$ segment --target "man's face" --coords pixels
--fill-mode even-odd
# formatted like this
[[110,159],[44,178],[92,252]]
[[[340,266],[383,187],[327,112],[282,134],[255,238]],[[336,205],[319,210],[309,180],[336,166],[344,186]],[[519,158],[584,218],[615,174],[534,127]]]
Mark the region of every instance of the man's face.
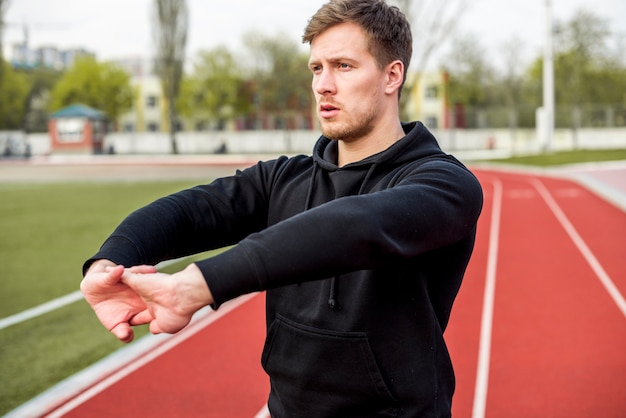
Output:
[[315,37],[311,44],[309,66],[313,74],[312,88],[316,98],[318,117],[323,135],[331,139],[349,142],[365,138],[374,128],[381,113],[380,108],[384,103],[385,74],[378,66],[375,59],[368,50],[365,31],[358,24],[344,23],[332,27]]

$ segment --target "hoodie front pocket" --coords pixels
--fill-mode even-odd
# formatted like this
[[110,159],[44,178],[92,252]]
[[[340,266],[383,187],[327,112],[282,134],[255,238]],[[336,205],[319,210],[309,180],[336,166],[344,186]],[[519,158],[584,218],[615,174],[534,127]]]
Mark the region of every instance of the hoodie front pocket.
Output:
[[300,324],[279,316],[271,325],[263,352],[262,363],[271,380],[272,392],[270,399],[270,408],[274,407],[277,416],[395,416],[397,404],[387,387],[375,359],[366,334],[361,332],[340,332],[320,329]]

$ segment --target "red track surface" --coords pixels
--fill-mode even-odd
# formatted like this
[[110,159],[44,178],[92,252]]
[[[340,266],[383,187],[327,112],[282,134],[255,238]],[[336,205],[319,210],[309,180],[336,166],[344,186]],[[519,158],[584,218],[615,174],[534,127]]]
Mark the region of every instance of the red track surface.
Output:
[[[457,374],[457,388],[453,408],[454,417],[626,417],[626,333],[626,213],[574,182],[559,179],[489,171],[477,171],[485,192],[485,207],[481,217],[475,251],[455,306],[446,336]],[[254,417],[264,406],[269,386],[259,361],[264,337],[264,296],[258,295],[173,348],[77,405],[63,416],[168,417]]]

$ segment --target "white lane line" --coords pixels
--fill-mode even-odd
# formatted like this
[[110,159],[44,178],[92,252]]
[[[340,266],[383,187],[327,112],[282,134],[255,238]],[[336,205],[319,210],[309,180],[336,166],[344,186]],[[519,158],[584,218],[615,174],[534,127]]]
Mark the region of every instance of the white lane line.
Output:
[[[97,382],[92,386],[81,392],[78,395],[46,415],[47,418],[56,418],[61,417],[106,389],[186,340],[215,321],[221,318],[242,305],[259,293],[245,295],[224,304],[218,311],[214,311],[209,308],[205,308],[200,317],[177,334],[171,336],[163,343],[136,357],[129,359],[127,364],[120,367],[119,363],[116,365],[119,369],[105,378]],[[55,408],[51,404],[50,407]]]
[[60,417],[72,410],[123,378],[189,338],[198,332],[245,303],[258,293],[252,293],[227,302],[216,311],[207,307],[198,312],[188,326],[177,334],[172,335],[168,334],[150,335],[131,345],[115,352],[101,361],[96,363],[39,395],[6,415],[2,418],[47,417]]
[[552,211],[560,223],[592,269],[615,303],[626,318],[626,300],[590,249],[569,220],[543,183],[537,179],[530,181],[540,194],[548,206]]
[[497,260],[498,256],[502,201],[502,182],[498,179],[493,179],[493,192],[492,211],[490,227],[486,280],[484,292],[478,362],[472,416],[474,418],[483,418],[485,415],[488,385],[491,345],[496,278]]
[[254,417],[255,418],[271,418],[268,407],[266,404]]
[[[0,330],[50,312],[83,299],[82,291],[78,290],[71,293],[44,303],[40,305],[28,309],[13,315],[0,319]],[[187,257],[165,261],[158,264],[156,268],[160,269],[183,260]]]
[[34,307],[4,318],[0,319],[0,330],[8,327],[28,320],[52,311],[58,309],[82,299],[84,298],[80,291],[76,291]]

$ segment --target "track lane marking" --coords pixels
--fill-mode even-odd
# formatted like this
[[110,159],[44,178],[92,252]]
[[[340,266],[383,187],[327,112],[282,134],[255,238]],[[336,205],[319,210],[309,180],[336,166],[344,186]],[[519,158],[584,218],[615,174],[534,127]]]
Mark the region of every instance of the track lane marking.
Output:
[[496,275],[501,217],[502,203],[502,181],[496,178],[492,182],[493,186],[492,211],[490,226],[486,279],[484,293],[477,370],[472,415],[473,418],[483,418],[485,415],[488,386],[491,346],[494,303],[495,295]]
[[271,416],[267,405],[264,405],[262,409],[253,417],[255,418],[271,418]]
[[82,291],[78,290],[71,293],[25,310],[16,314],[0,319],[0,330],[4,329],[9,327],[45,314],[63,307],[83,299]]
[[140,357],[133,359],[127,364],[123,366],[115,372],[49,413],[44,417],[49,418],[59,418],[105,390],[111,386],[150,362],[186,340],[214,322],[241,306],[259,294],[257,293],[251,293],[240,297],[224,304],[218,311],[214,311],[206,307],[200,317],[177,334],[173,335],[163,343]]
[[[66,306],[73,303],[85,299],[80,289],[75,291],[44,303],[9,316],[4,318],[0,318],[0,330],[26,321],[48,313]],[[183,257],[176,259],[169,260],[159,263],[156,267],[160,269],[181,261],[189,257]]]
[[539,193],[553,213],[570,238],[581,253],[611,297],[626,319],[626,300],[590,249],[555,200],[552,195],[541,181],[537,179],[529,180]]

